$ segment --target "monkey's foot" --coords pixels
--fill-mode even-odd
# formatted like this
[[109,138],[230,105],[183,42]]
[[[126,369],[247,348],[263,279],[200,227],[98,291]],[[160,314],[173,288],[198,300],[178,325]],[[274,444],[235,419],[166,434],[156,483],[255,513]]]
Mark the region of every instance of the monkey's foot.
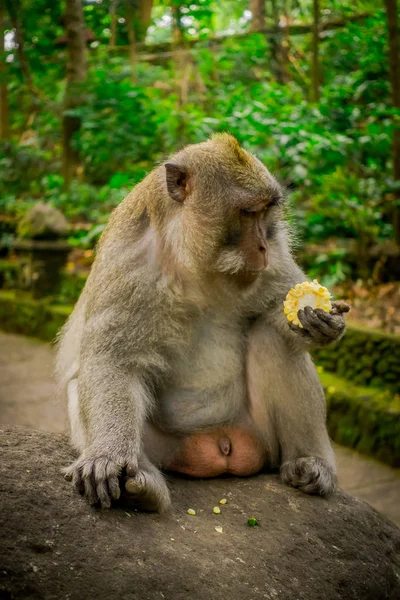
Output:
[[137,473],[135,477],[126,477],[124,484],[125,491],[122,497],[125,502],[133,505],[143,511],[156,512],[165,512],[169,507],[171,503],[169,491],[165,480],[161,473],[155,468],[150,471],[146,471],[142,470]]
[[293,487],[298,488],[306,493],[324,496],[331,494],[335,491],[337,482],[336,473],[330,464],[324,459],[317,457],[310,456],[303,457],[283,463],[280,470],[281,477],[283,482]]

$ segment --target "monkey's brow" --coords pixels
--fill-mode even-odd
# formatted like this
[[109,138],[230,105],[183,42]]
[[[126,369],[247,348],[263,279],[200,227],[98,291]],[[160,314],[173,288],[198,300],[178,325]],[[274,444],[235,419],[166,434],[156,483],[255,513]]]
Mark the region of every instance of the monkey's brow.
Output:
[[253,200],[259,204],[263,203],[267,206],[275,205],[283,203],[284,197],[283,192],[278,188],[270,188],[264,191],[256,196],[258,197]]
[[268,204],[271,205],[275,205],[280,204],[283,202],[284,198],[284,196],[282,192],[280,191],[275,191],[269,196],[269,200]]

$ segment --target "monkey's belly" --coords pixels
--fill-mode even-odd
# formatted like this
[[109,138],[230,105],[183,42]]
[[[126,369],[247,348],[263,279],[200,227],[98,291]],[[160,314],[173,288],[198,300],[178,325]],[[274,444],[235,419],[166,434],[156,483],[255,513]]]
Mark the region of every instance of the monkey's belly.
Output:
[[255,474],[261,470],[265,461],[264,451],[259,441],[245,429],[240,427],[231,427],[229,428],[220,428],[214,431],[202,434],[194,434],[183,438],[178,453],[171,464],[167,466],[168,470],[179,472],[194,477],[214,477],[226,473],[238,476],[247,476]]

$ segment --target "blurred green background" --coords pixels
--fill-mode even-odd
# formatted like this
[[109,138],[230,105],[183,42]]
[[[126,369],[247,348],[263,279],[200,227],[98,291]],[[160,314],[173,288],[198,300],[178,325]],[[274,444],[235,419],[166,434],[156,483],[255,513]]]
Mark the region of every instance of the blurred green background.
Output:
[[[229,131],[273,171],[290,192],[290,218],[297,234],[295,248],[299,261],[311,277],[317,277],[353,303],[353,318],[367,324],[399,332],[400,144],[399,140],[400,80],[398,49],[389,31],[397,25],[397,0],[197,0],[191,3],[178,0],[34,0],[0,0],[0,13],[3,52],[0,75],[0,239],[4,258],[16,235],[16,222],[39,200],[62,210],[69,223],[68,241],[75,248],[66,267],[71,274],[88,271],[94,246],[112,209],[155,164],[186,143],[200,142],[214,131]],[[73,301],[78,293],[64,289],[59,301]]]

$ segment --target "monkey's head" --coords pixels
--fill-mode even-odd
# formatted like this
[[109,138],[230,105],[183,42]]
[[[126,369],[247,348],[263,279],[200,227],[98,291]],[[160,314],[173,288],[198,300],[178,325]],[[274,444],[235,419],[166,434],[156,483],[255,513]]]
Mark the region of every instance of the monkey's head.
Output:
[[163,177],[167,192],[165,218],[163,225],[165,240],[178,261],[190,270],[223,273],[249,282],[253,281],[268,268],[274,255],[273,246],[281,228],[283,197],[282,189],[276,180],[259,160],[242,148],[234,137],[228,134],[217,134],[206,142],[186,147],[172,157],[164,166]]

